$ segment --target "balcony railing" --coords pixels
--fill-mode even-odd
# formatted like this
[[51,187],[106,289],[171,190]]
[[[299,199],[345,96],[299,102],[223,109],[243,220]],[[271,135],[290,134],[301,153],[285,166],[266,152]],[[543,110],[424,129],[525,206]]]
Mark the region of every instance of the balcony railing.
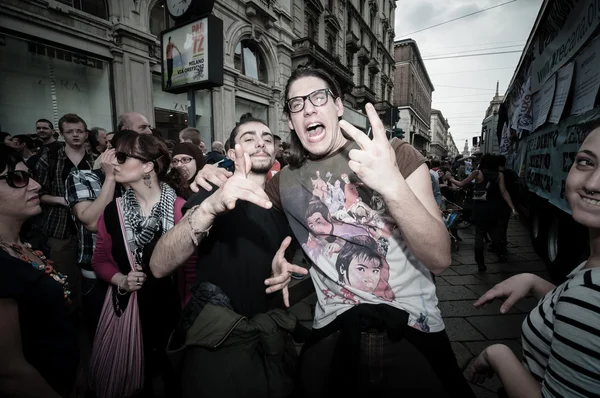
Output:
[[356,52],[360,47],[359,38],[355,33],[351,32],[347,32],[346,35],[346,47],[349,51],[354,52]]

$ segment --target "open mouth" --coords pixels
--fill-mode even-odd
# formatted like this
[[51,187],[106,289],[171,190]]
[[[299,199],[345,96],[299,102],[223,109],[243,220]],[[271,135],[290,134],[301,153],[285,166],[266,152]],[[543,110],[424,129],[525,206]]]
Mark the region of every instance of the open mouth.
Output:
[[326,130],[325,129],[324,125],[318,122],[316,122],[308,125],[306,129],[307,131],[308,140],[311,142],[317,142],[321,140],[325,135]]
[[584,202],[593,206],[595,206],[600,207],[600,200],[591,199],[586,197],[582,197],[583,202]]

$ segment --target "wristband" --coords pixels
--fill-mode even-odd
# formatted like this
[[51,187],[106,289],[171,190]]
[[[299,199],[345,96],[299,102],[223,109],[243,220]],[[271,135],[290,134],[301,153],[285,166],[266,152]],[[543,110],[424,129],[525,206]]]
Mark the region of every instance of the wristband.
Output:
[[192,241],[196,247],[202,239],[203,239],[209,235],[209,232],[212,227],[212,225],[205,230],[200,229],[195,227],[192,222],[192,218],[194,214],[198,209],[200,205],[196,205],[190,209],[187,216],[188,220],[188,224],[190,228]]

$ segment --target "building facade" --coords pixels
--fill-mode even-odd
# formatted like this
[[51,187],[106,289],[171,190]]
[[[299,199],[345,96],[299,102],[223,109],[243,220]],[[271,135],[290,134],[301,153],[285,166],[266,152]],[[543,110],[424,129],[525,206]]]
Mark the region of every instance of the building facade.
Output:
[[456,157],[459,153],[458,149],[456,145],[453,137],[451,133],[449,132],[447,136],[447,144],[448,152],[447,156],[452,157]]
[[504,100],[504,96],[499,95],[499,83],[497,83],[495,95],[487,109],[485,117],[482,122],[482,126],[480,142],[480,151],[483,153],[500,153],[499,146],[499,139],[497,133],[497,129],[500,107]]
[[425,153],[430,152],[430,144],[432,140],[430,127],[432,94],[434,87],[429,77],[416,42],[411,39],[394,41],[394,56],[396,69],[394,83],[394,103],[399,108],[400,119],[398,126],[404,130],[406,139],[416,148]]
[[431,155],[440,159],[448,155],[448,148],[447,144],[449,131],[450,126],[447,119],[445,119],[441,111],[436,109],[431,109],[431,122],[430,122],[432,141],[430,147],[430,155]]
[[205,141],[225,140],[242,114],[249,112],[266,121],[274,132],[286,138],[289,130],[283,111],[283,94],[286,82],[293,69],[301,65],[323,66],[334,75],[344,91],[345,119],[362,129],[368,127],[363,105],[372,101],[379,110],[391,106],[394,70],[393,46],[396,0],[217,0],[212,13],[224,21],[224,85],[218,88],[194,92],[196,121],[188,121],[188,95],[163,92],[161,82],[161,54],[159,32],[175,25],[166,12],[164,0],[3,0],[0,4],[0,55],[4,61],[0,67],[0,126],[13,134],[33,133],[36,119],[45,118],[56,122],[64,113],[75,112],[92,125],[114,130],[118,115],[130,111],[141,112],[166,137],[176,139],[178,131],[189,125],[199,127]]

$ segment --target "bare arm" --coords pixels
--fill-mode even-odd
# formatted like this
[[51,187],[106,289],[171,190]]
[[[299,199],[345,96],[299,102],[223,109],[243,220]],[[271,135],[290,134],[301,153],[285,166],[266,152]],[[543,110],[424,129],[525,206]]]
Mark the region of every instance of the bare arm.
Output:
[[97,232],[97,223],[98,219],[103,212],[106,206],[113,200],[116,183],[113,176],[107,176],[98,197],[93,201],[84,201],[77,203],[73,206],[73,212],[75,216],[82,223],[88,231],[93,233]]
[[489,347],[485,350],[485,354],[491,367],[500,379],[509,398],[527,398],[540,397],[541,391],[541,386],[507,346],[498,344]]
[[459,181],[453,178],[450,178],[449,181],[455,185],[461,188],[463,188],[476,178],[479,173],[479,171],[475,170],[468,176],[463,180]]
[[15,397],[15,398],[26,397],[30,398],[37,397],[60,398],[60,395],[56,393],[34,367],[28,363],[23,354],[22,349],[21,335],[17,302],[11,299],[0,299],[0,318],[2,321],[0,324],[0,358],[0,396]]
[[[408,246],[416,257],[434,274],[438,274],[444,271],[451,263],[449,235],[441,218],[441,214],[435,201],[431,187],[431,178],[427,167],[424,163],[407,178],[397,178],[395,184],[389,184],[393,187],[389,191],[381,192],[388,207],[388,210],[397,223]],[[432,250],[430,242],[436,242],[436,250]]]
[[503,198],[512,210],[514,212],[516,212],[516,208],[515,208],[508,192],[506,189],[505,184],[504,176],[501,172],[499,175],[499,185],[501,194]]
[[41,203],[50,205],[59,206],[67,206],[67,204],[63,196],[54,196],[47,194],[42,196],[40,198]]
[[[196,245],[193,240],[192,224],[198,230],[206,230],[212,225],[214,218],[205,208],[204,201],[196,211],[191,214],[193,218],[189,220],[190,214],[189,212],[170,230],[159,240],[153,252],[150,262],[150,268],[154,276],[158,278],[164,277],[172,273],[176,268],[185,263],[194,252]],[[202,234],[198,239],[198,244],[202,239]]]

